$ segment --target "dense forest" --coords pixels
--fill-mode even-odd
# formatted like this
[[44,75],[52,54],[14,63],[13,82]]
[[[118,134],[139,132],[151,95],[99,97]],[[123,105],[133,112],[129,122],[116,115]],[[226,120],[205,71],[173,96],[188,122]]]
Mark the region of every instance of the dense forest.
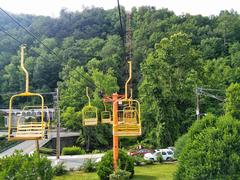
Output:
[[[207,17],[198,15],[185,14],[178,16],[168,9],[156,9],[152,7],[132,8],[131,25],[133,33],[133,80],[134,98],[139,99],[141,104],[143,135],[137,139],[123,139],[122,144],[132,142],[142,142],[159,147],[172,146],[177,138],[184,134],[196,119],[196,88],[201,87],[211,90],[209,94],[225,97],[225,89],[233,82],[240,82],[240,60],[240,15],[233,11],[221,11],[219,15]],[[80,131],[81,135],[78,141],[79,145],[92,149],[99,147],[108,147],[112,145],[111,127],[107,125],[98,125],[97,127],[83,128],[81,124],[81,110],[86,103],[85,88],[89,86],[92,99],[92,103],[103,110],[103,105],[100,94],[110,95],[114,92],[123,92],[123,86],[127,76],[127,62],[124,56],[124,49],[122,45],[123,33],[121,33],[118,13],[117,9],[107,10],[99,8],[92,8],[77,12],[70,12],[62,9],[58,18],[27,15],[12,15],[30,31],[37,35],[54,53],[51,52],[27,33],[4,14],[0,12],[0,28],[13,36],[23,43],[27,45],[26,58],[26,66],[30,74],[30,90],[44,92],[54,91],[57,86],[60,90],[61,116],[62,126],[75,131]],[[19,43],[0,31],[0,93],[18,92],[24,90],[24,76],[19,67],[20,61]],[[212,113],[218,115],[223,114],[224,110],[223,102],[209,96],[200,96],[200,112],[203,117],[205,113]],[[0,102],[5,108],[8,104],[8,97],[1,96]],[[126,19],[125,10],[122,6],[123,21],[125,26]]]

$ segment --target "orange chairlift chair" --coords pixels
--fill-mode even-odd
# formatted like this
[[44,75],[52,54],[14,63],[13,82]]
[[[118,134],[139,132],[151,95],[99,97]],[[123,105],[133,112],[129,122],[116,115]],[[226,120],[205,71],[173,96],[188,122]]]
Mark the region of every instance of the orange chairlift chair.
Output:
[[88,92],[88,86],[86,89],[86,95],[88,98],[88,105],[84,106],[84,108],[82,110],[82,116],[83,126],[93,126],[97,125],[98,121],[98,113],[97,108],[91,105],[90,98]]
[[[48,131],[49,126],[48,128],[49,122],[44,122],[44,99],[42,95],[38,93],[33,93],[29,92],[29,76],[27,71],[24,66],[24,52],[25,46],[21,46],[21,67],[25,74],[26,80],[26,88],[25,92],[18,94],[14,95],[10,98],[9,107],[8,128],[8,140],[10,141],[25,140],[41,140],[46,138],[46,131]],[[28,117],[28,115],[24,113],[24,108],[22,112],[17,118],[17,119],[13,117],[13,105],[14,99],[18,98],[16,97],[35,97],[39,98],[41,102],[38,106],[40,113],[39,118],[31,116],[30,113]]]
[[129,61],[129,77],[125,84],[125,95],[124,99],[120,99],[113,103],[118,103],[118,123],[115,125],[114,126],[113,134],[119,136],[127,137],[128,136],[140,136],[141,134],[141,128],[140,109],[140,104],[137,100],[133,100],[132,97],[128,98],[128,84],[130,81],[132,77],[132,63],[133,62]]

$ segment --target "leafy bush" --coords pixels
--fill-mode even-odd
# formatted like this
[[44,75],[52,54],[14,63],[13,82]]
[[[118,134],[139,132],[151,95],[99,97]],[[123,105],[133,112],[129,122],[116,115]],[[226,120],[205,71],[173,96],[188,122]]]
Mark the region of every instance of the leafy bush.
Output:
[[119,169],[118,170],[116,174],[114,174],[114,173],[110,175],[110,178],[108,179],[113,180],[129,180],[131,175],[131,173],[127,171]]
[[42,147],[42,148],[39,149],[39,152],[42,154],[50,155],[54,155],[55,153],[54,149]]
[[157,161],[160,163],[164,162],[163,161],[163,158],[161,154],[160,153],[157,157]]
[[138,166],[145,164],[146,164],[146,160],[141,156],[140,155],[138,156],[133,156],[135,165]]
[[145,164],[147,165],[151,165],[155,163],[154,162],[153,160],[145,160]]
[[6,140],[6,137],[8,136],[4,135],[2,136],[0,136],[0,140]]
[[207,117],[195,122],[188,132],[189,140],[188,144],[185,145],[180,155],[179,160],[179,165],[177,171],[175,175],[175,179],[179,180],[192,179],[238,179],[240,176],[240,153],[239,149],[240,145],[239,137],[240,129],[240,122],[230,116],[224,116],[219,118],[209,115]]
[[66,168],[63,162],[62,162],[58,164],[53,168],[54,175],[56,176],[60,176],[66,174],[67,172]]
[[96,163],[91,160],[92,159],[86,159],[88,160],[84,161],[83,168],[82,168],[84,172],[95,172],[96,170]]
[[[106,152],[98,166],[97,171],[97,173],[101,180],[108,180],[111,173],[112,175],[114,171],[113,164],[113,151],[109,151],[107,152]],[[133,177],[134,173],[134,161],[132,157],[127,155],[127,153],[121,150],[119,152],[119,158],[118,165],[119,169],[124,170],[125,170],[131,173],[131,176],[129,177]]]
[[93,154],[97,154],[101,153],[101,151],[96,149],[97,150],[93,150],[92,153]]
[[4,179],[23,180],[34,180],[38,179],[43,180],[51,180],[53,177],[53,170],[51,166],[51,161],[49,160],[45,157],[40,157],[35,153],[31,155],[24,155],[22,154],[18,151],[13,154],[13,155],[5,157],[1,159],[0,160],[0,179]]
[[185,134],[183,135],[177,139],[177,141],[175,143],[176,151],[175,149],[174,155],[176,158],[180,158],[179,157],[185,145],[188,144],[189,139],[189,135],[187,134]]
[[74,146],[72,147],[64,147],[62,151],[62,155],[78,155],[85,154],[85,151],[79,147]]

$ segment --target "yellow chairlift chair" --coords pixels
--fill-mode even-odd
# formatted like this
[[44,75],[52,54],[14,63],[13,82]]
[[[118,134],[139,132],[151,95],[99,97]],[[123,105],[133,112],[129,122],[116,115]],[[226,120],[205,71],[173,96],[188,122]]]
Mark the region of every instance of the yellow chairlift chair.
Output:
[[[24,46],[21,46],[21,67],[25,74],[26,80],[26,89],[24,93],[22,93],[14,95],[10,98],[9,107],[8,128],[8,140],[10,141],[25,140],[40,140],[45,138],[45,134],[44,132],[46,127],[46,123],[44,121],[44,99],[42,95],[38,93],[33,93],[29,92],[29,76],[27,71],[24,66]],[[17,98],[18,97],[35,97],[40,98],[41,104],[37,107],[39,107],[41,114],[38,121],[29,115],[28,121],[26,118],[27,114],[23,112],[21,113],[19,119],[18,117],[17,123],[14,123],[13,112],[13,103],[15,98]],[[16,127],[13,125],[16,124]]]
[[141,127],[140,104],[137,100],[133,100],[132,98],[132,89],[131,92],[131,96],[129,99],[128,96],[128,84],[132,77],[132,63],[133,62],[129,61],[129,77],[125,85],[125,98],[117,101],[113,103],[118,103],[118,121],[117,125],[114,126],[113,134],[119,136],[127,137],[128,136],[140,136],[141,134]]
[[[41,106],[25,106],[23,109],[21,114],[19,118],[18,119],[17,126],[16,137],[35,136],[39,135],[44,136],[42,139],[46,139],[49,137],[50,133],[50,116],[49,111],[47,106],[44,106],[44,123],[39,123],[41,120]],[[39,111],[40,113],[40,114],[38,113]]]
[[104,106],[105,110],[101,112],[101,123],[104,124],[112,124],[112,119],[111,112],[109,111],[107,111],[106,105],[104,102]]
[[98,113],[97,108],[91,105],[90,98],[88,94],[88,86],[86,89],[86,96],[88,97],[88,101],[89,101],[88,105],[84,106],[84,108],[82,110],[82,116],[83,126],[93,126],[97,125],[98,121]]

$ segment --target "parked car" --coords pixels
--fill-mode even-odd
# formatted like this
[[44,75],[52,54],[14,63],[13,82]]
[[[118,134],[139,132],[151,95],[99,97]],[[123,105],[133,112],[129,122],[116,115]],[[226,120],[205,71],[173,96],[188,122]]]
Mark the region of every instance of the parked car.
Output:
[[132,151],[128,152],[128,155],[133,156],[139,155],[143,155],[147,153],[152,153],[155,151],[148,149],[139,149],[141,150]]
[[157,149],[159,150],[154,150],[156,151],[152,153],[148,153],[144,154],[144,159],[147,160],[157,161],[157,157],[160,155],[162,155],[164,161],[165,160],[172,160],[174,157],[174,152],[170,149]]

